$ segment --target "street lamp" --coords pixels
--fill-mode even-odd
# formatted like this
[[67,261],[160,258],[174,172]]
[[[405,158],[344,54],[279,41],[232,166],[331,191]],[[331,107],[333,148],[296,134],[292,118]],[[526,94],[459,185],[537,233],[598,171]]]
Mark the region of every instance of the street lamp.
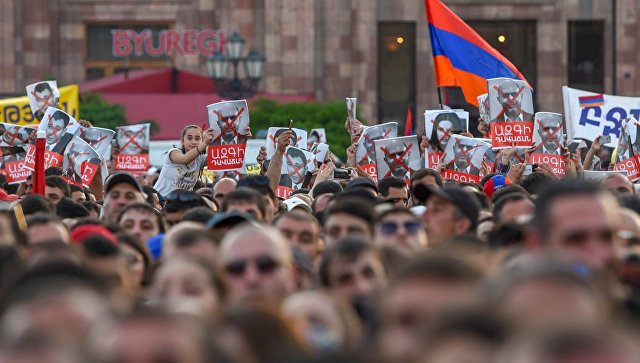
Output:
[[[254,49],[250,51],[246,58],[242,58],[245,41],[236,31],[227,39],[226,46],[226,54],[217,51],[207,59],[207,67],[210,76],[213,80],[220,96],[224,98],[236,99],[251,98],[256,92],[257,86],[262,78],[264,69],[265,57],[258,51]],[[244,64],[245,79],[240,79],[238,69],[241,62]],[[233,73],[230,78],[227,70],[230,62],[233,67]]]

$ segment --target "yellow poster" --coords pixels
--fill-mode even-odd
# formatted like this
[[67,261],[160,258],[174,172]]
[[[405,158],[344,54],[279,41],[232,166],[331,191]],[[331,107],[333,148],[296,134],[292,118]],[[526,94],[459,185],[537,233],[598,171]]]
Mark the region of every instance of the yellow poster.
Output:
[[[39,122],[32,113],[27,95],[22,97],[9,98],[0,100],[0,122],[21,125],[30,125],[39,124]],[[59,108],[66,112],[77,120],[79,112],[79,93],[77,85],[70,85],[59,88],[60,97],[59,102]]]

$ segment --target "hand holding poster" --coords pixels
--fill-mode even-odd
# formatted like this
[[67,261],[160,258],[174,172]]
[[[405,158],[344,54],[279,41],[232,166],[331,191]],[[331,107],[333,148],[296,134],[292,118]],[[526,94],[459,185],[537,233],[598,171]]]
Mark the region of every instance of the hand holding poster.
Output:
[[614,169],[616,171],[626,171],[630,180],[635,181],[640,179],[640,141],[638,138],[639,134],[638,130],[639,124],[635,118],[631,116],[623,120],[621,127],[617,146],[612,156],[612,160],[615,164]]
[[311,150],[311,149],[315,143],[327,143],[325,128],[317,128],[316,129],[312,129],[309,133],[307,140],[307,150]]
[[60,95],[56,81],[44,81],[31,84],[26,87],[27,96],[28,96],[30,107],[34,116],[41,121],[46,111],[49,106],[57,108]]
[[374,142],[376,154],[377,180],[380,180],[391,175],[405,180],[408,184],[412,174],[417,170],[421,168],[423,163],[420,153],[418,137],[414,135],[403,137],[377,140]]
[[277,194],[279,197],[288,198],[292,192],[303,187],[306,176],[315,170],[315,157],[313,153],[300,148],[292,147],[287,147],[284,156],[284,160],[282,164],[280,183],[277,189]]
[[357,119],[357,98],[346,98],[346,102],[348,118],[351,119]]
[[[277,148],[277,138],[284,132],[290,130],[289,128],[283,127],[270,127],[267,133],[266,146],[265,144],[266,149],[267,157],[266,155],[267,161],[271,159]],[[307,144],[307,133],[305,130],[294,128],[290,129],[293,133],[289,147],[294,147],[298,148],[305,149]]]
[[120,126],[116,128],[116,140],[119,153],[114,156],[114,169],[117,170],[132,172],[146,172],[149,168],[149,153],[150,131],[150,123],[136,125]]
[[111,143],[115,135],[115,131],[108,129],[96,127],[87,127],[81,126],[78,131],[76,135],[92,147],[103,159],[108,153],[110,149]]
[[67,146],[64,152],[64,156],[62,166],[63,172],[62,177],[69,182],[78,186],[89,187],[101,165],[101,158],[97,151],[86,142],[78,136],[74,136]]
[[243,168],[247,137],[245,136],[249,127],[249,113],[246,100],[237,100],[235,101],[226,101],[213,104],[207,106],[207,111],[209,123],[209,127],[213,130],[213,140],[208,149],[208,169],[215,171],[230,171]]
[[[63,111],[53,107],[48,107],[45,113],[42,121],[38,127],[38,131],[44,131],[46,144],[45,159],[45,169],[54,166],[59,167],[62,163],[62,155],[67,145],[80,127],[79,123],[72,117]],[[35,164],[35,144],[30,144],[27,153],[25,164],[25,169],[34,170]]]
[[443,178],[455,180],[459,182],[470,182],[479,183],[485,171],[491,168],[486,164],[485,157],[490,151],[491,147],[489,144],[479,140],[458,135],[452,135],[451,139],[448,143],[443,156],[443,161],[445,168],[442,173]]
[[533,135],[533,145],[534,149],[529,158],[529,164],[547,164],[552,168],[555,175],[561,177],[565,176],[565,161],[563,151],[566,147],[566,143],[563,123],[561,114],[545,112],[539,112],[535,114],[535,121]]
[[424,114],[424,123],[425,135],[429,140],[429,146],[426,151],[426,167],[435,169],[446,147],[448,141],[453,134],[457,134],[468,131],[468,127],[469,113],[462,110],[427,110]]
[[533,106],[532,93],[526,82],[507,78],[495,78],[488,80],[489,118],[490,116],[490,131],[492,142],[492,148],[497,149],[510,147],[515,143],[515,147],[530,147],[532,143],[533,121]]

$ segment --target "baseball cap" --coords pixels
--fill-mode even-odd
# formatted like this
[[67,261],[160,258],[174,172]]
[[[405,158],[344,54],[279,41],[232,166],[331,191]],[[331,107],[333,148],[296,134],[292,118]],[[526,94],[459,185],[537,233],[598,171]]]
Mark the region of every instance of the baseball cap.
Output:
[[486,194],[491,198],[496,190],[508,184],[511,184],[511,181],[503,175],[496,175],[492,177],[484,184],[483,191]]
[[281,202],[281,203],[287,207],[287,211],[291,211],[295,208],[299,207],[304,209],[304,210],[309,213],[313,213],[309,205],[300,199],[295,197],[292,197],[288,199]]
[[234,211],[228,212],[221,212],[217,213],[209,220],[207,224],[207,228],[211,229],[219,227],[233,227],[239,224],[247,222],[255,222],[255,220],[250,214]]
[[106,179],[105,186],[105,193],[107,193],[116,185],[120,183],[126,183],[131,185],[135,188],[140,192],[144,194],[143,189],[137,181],[134,176],[129,173],[119,171],[111,175]]
[[71,233],[71,237],[72,243],[77,244],[83,244],[88,238],[96,236],[102,237],[112,242],[114,244],[118,246],[119,242],[114,234],[105,227],[101,225],[93,224],[86,224],[73,229]]
[[414,189],[414,195],[421,203],[425,203],[428,199],[434,195],[441,197],[451,203],[459,209],[461,213],[471,221],[471,229],[475,229],[477,225],[478,217],[481,207],[476,197],[458,186],[446,186],[439,189],[432,185],[417,184]]
[[374,181],[368,178],[362,177],[357,177],[349,182],[346,186],[344,190],[347,191],[352,190],[356,188],[363,187],[368,187],[373,189],[378,194],[378,190],[376,185]]

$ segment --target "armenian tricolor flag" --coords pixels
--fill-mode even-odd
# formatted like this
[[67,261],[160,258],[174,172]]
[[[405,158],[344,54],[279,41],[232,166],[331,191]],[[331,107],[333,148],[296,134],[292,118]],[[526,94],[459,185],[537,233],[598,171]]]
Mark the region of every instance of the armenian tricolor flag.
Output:
[[487,92],[487,79],[503,77],[526,80],[513,64],[490,45],[468,25],[439,0],[425,0],[426,15],[429,28],[436,75],[437,87],[446,86],[460,87],[467,102],[477,107],[477,97]]
[[579,97],[579,106],[582,108],[594,107],[603,106],[604,104],[604,98],[603,94],[598,94],[596,95]]

